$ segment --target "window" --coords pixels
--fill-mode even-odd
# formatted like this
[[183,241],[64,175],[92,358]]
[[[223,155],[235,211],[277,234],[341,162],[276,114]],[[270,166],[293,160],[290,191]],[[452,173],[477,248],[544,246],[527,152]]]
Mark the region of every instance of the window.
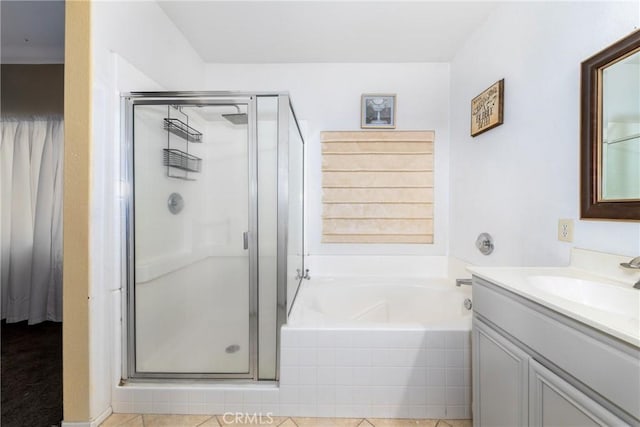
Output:
[[322,242],[327,243],[416,243],[433,244],[433,165],[434,131],[355,131],[351,132],[322,132],[322,179],[323,221]]

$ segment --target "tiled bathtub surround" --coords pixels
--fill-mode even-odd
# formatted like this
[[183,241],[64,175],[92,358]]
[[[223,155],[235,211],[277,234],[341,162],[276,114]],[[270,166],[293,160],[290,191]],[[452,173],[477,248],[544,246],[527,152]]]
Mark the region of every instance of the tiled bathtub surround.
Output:
[[308,329],[284,327],[282,331],[281,377],[280,386],[268,384],[258,386],[177,384],[170,385],[136,384],[115,388],[113,395],[113,412],[127,412],[168,414],[216,414],[228,412],[270,413],[275,416],[405,418],[432,418],[453,419],[470,418],[471,381],[470,362],[470,331],[435,331],[411,329]]
[[470,331],[444,331],[384,329],[301,329],[284,327],[282,331],[282,345],[280,403],[282,413],[310,416],[407,418],[470,418],[471,375],[470,366]]

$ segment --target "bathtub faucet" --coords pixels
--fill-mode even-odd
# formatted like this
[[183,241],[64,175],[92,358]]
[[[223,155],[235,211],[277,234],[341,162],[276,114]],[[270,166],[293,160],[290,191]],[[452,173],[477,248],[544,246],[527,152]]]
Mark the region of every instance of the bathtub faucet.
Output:
[[456,286],[460,287],[462,285],[472,285],[472,279],[456,279]]

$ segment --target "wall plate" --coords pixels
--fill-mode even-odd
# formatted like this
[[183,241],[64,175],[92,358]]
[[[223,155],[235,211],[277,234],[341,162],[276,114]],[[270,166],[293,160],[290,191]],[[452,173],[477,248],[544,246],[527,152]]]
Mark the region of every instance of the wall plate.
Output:
[[480,234],[477,238],[475,244],[478,250],[484,255],[489,255],[494,251],[494,246],[493,239],[490,234],[485,232]]
[[568,242],[573,242],[573,229],[574,223],[573,219],[559,219],[558,224],[558,233],[557,231],[559,241]]

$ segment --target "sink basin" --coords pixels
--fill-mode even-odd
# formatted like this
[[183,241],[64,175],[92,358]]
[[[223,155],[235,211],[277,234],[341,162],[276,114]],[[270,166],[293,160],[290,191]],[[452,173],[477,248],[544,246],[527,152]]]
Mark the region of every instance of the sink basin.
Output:
[[626,288],[608,283],[563,276],[531,276],[527,278],[528,283],[537,290],[554,296],[599,310],[619,315],[637,321],[640,317],[640,291],[632,288]]

